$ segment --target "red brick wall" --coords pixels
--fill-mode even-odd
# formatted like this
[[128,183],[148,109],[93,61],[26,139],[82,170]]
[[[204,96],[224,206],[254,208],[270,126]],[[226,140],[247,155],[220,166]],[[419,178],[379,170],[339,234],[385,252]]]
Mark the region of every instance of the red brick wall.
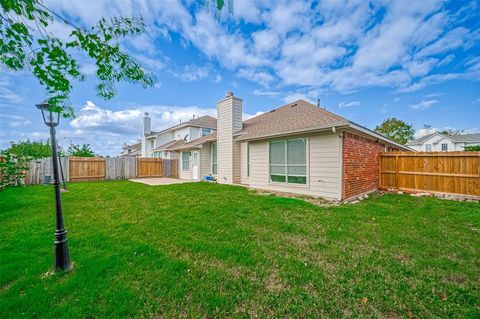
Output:
[[343,187],[342,194],[343,199],[347,199],[366,192],[377,189],[379,184],[379,177],[380,153],[385,150],[385,145],[350,132],[345,132],[343,139]]

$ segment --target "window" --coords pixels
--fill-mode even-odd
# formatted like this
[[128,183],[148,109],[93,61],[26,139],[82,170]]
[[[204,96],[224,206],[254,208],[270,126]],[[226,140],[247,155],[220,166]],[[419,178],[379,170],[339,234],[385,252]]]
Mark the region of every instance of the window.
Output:
[[247,177],[251,176],[250,175],[250,144],[251,143],[247,142]]
[[433,145],[429,144],[426,144],[425,147],[425,151],[430,152],[431,150],[431,146]]
[[209,128],[202,128],[202,136],[205,136],[211,133],[211,129]]
[[217,173],[217,143],[212,143],[211,148],[211,171],[212,175],[216,175]]
[[441,150],[444,151],[448,151],[448,144],[446,143],[442,143],[441,146]]
[[182,152],[182,170],[185,171],[189,171],[189,160],[190,152]]
[[306,176],[306,139],[296,139],[294,140],[270,142],[270,180],[273,182],[299,184],[306,184],[307,177]]
[[153,145],[155,145],[155,141],[153,140],[151,140],[150,143],[150,147],[152,150],[155,146]]
[[157,158],[163,158],[163,151],[157,151],[153,153],[154,157]]

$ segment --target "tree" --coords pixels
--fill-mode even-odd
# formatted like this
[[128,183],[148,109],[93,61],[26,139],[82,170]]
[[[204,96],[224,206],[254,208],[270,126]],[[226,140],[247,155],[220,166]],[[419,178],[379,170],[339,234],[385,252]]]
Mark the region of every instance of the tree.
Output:
[[40,141],[33,141],[27,140],[25,141],[21,141],[17,143],[12,143],[12,145],[7,149],[3,152],[11,154],[17,157],[24,157],[30,159],[38,159],[47,157],[51,157],[51,146],[49,141],[44,142]]
[[448,136],[454,136],[463,134],[465,131],[461,129],[447,129],[445,130],[437,132],[439,133]]
[[[84,76],[80,71],[80,67],[73,55],[79,51],[94,61],[96,68],[96,76],[99,82],[96,88],[98,96],[109,99],[116,95],[115,84],[121,81],[126,81],[139,84],[145,87],[152,87],[155,82],[155,77],[147,72],[127,54],[120,49],[118,42],[123,37],[140,33],[144,31],[144,24],[142,19],[126,17],[114,17],[108,20],[103,18],[94,26],[87,29],[73,24],[57,13],[48,8],[39,0],[0,0],[0,63],[14,71],[30,70],[47,92],[49,102],[54,110],[61,111],[64,116],[74,116],[73,110],[69,98],[73,80],[83,80]],[[48,27],[56,20],[68,24],[72,29],[69,41],[64,42],[50,33]]]
[[82,146],[73,144],[71,144],[68,149],[68,154],[69,156],[88,157],[94,157],[95,155],[89,144],[83,144]]
[[401,144],[404,144],[414,139],[415,129],[414,131],[413,125],[408,124],[401,120],[394,118],[389,118],[381,123],[381,124],[375,127],[375,131]]

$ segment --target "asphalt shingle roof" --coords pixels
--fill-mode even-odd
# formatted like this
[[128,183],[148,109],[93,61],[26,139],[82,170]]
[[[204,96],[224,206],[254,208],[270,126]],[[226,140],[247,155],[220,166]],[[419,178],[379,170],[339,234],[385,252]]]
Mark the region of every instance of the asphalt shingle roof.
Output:
[[349,121],[342,117],[310,103],[304,100],[298,100],[261,115],[255,117],[243,122],[243,128],[238,134],[237,140],[241,140],[278,135],[284,133],[300,131],[304,131],[321,127],[327,127],[337,125],[348,125]]
[[406,144],[407,146],[420,145],[424,143],[427,140],[434,135],[440,135],[450,139],[455,142],[477,143],[479,143],[480,145],[480,133],[469,134],[465,134],[448,136],[443,134],[438,133],[435,133],[427,135],[412,141]]
[[176,150],[189,149],[198,147],[202,145],[203,143],[212,141],[216,141],[217,135],[216,131],[205,136],[200,137],[185,144],[177,146],[172,149]]

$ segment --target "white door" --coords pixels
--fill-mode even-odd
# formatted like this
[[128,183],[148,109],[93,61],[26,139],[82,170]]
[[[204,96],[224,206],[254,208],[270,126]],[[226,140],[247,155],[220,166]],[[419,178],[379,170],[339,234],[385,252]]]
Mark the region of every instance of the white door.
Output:
[[198,151],[194,151],[193,153],[192,151],[192,179],[194,180],[198,180],[199,178],[199,153]]

